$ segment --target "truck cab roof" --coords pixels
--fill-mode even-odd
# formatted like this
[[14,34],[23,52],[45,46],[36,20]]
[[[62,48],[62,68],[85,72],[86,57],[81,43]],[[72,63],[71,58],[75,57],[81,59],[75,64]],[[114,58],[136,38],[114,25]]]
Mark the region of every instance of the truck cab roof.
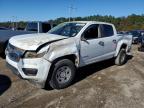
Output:
[[[113,25],[113,24],[105,22],[95,21],[73,21],[70,23],[80,23],[93,24],[102,24]],[[67,22],[65,23],[69,23],[71,22]]]

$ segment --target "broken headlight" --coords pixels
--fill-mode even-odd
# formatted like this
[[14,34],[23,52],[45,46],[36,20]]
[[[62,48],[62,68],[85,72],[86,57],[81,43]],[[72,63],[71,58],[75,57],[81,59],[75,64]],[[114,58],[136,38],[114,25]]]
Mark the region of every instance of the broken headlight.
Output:
[[24,56],[24,58],[40,58],[44,56],[49,50],[50,47],[48,46],[46,46],[42,48],[37,52],[35,51],[27,51]]
[[41,53],[37,53],[32,51],[27,51],[24,56],[24,58],[40,58],[44,56],[46,52]]

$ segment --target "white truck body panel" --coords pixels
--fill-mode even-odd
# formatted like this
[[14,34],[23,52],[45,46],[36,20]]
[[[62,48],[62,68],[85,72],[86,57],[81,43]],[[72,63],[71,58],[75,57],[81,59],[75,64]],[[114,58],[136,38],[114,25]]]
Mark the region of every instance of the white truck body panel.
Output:
[[[40,58],[24,58],[26,57],[20,58],[19,62],[14,62],[9,56],[9,51],[6,51],[6,61],[13,67],[17,69],[21,76],[25,79],[31,80],[35,80],[36,82],[41,84],[42,88],[45,83],[48,75],[49,75],[49,71],[53,61],[59,58],[68,56],[69,55],[74,55],[75,57],[75,66],[78,67],[84,66],[92,63],[112,58],[117,56],[122,46],[122,45],[126,45],[127,49],[126,51],[129,52],[131,47],[132,41],[132,36],[130,35],[125,36],[123,35],[118,35],[114,26],[114,25],[108,23],[89,21],[80,21],[77,23],[83,23],[87,24],[79,31],[79,33],[74,37],[67,38],[69,37],[59,35],[51,34],[45,33],[47,34],[36,34],[24,35],[16,37],[12,37],[9,42],[9,44],[13,45],[15,47],[25,51],[25,52],[30,51],[37,51],[37,55],[38,54],[45,52],[44,56]],[[89,26],[94,24],[100,24],[98,25],[104,24],[112,26],[113,30],[113,36],[106,37],[102,37],[94,39],[86,40],[87,41],[82,40],[82,36],[83,34]],[[22,69],[23,68],[35,68],[38,70],[38,74],[35,76],[29,76],[25,75]],[[36,49],[41,48],[38,50]]]
[[67,37],[56,35],[45,33],[39,33],[37,34],[27,34],[19,36],[16,36],[10,39],[9,42],[10,43],[16,47],[17,47],[24,50],[35,50],[40,46],[45,43],[48,42],[54,41],[66,38]]

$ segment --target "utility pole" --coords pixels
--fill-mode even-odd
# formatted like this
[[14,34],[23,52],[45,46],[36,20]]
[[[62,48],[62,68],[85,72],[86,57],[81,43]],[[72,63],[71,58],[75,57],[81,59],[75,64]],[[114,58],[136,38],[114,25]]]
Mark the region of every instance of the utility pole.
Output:
[[72,3],[69,8],[69,23],[71,20],[73,10],[76,10],[76,7],[75,9]]
[[12,16],[12,30],[15,30],[15,26],[17,29],[17,24],[16,19],[17,17],[16,16]]
[[14,30],[14,25],[15,27],[14,20],[14,16],[12,16],[12,30]]

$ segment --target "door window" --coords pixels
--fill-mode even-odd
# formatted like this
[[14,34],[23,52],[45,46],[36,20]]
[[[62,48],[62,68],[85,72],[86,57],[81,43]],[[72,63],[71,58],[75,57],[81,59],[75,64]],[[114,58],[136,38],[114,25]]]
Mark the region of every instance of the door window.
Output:
[[85,39],[89,40],[90,39],[94,39],[98,38],[99,34],[99,25],[98,24],[94,24],[94,25],[89,26],[87,30],[85,31],[83,36],[84,36]]
[[114,35],[113,27],[110,25],[102,24],[101,27],[101,37],[109,37]]

